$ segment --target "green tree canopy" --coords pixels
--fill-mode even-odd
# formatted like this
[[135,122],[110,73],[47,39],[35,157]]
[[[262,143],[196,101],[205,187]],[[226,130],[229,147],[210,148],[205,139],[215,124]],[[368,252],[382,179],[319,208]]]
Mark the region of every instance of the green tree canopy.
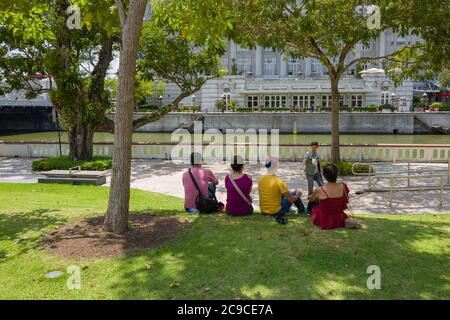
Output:
[[[332,100],[332,160],[336,162],[340,161],[339,146],[339,81],[343,74],[353,66],[373,61],[388,63],[391,70],[403,70],[401,77],[411,76],[418,69],[426,67],[429,73],[435,72],[448,59],[449,11],[449,2],[444,0],[434,0],[425,2],[416,0],[364,0],[352,1],[330,0],[223,0],[232,11],[233,28],[230,36],[243,46],[253,47],[257,45],[282,51],[288,56],[299,58],[313,58],[321,62],[327,69],[331,84]],[[380,32],[390,28],[400,36],[409,34],[420,35],[423,41],[414,42],[380,56],[372,57],[356,57],[352,54],[357,45],[367,45],[379,36]],[[397,73],[390,73],[396,77],[397,83],[401,81]]]

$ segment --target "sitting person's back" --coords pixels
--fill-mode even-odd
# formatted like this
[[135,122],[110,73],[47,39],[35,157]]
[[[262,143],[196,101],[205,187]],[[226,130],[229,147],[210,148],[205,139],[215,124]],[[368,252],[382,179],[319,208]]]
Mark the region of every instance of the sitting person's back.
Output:
[[250,215],[253,213],[252,200],[250,195],[252,190],[252,181],[251,177],[243,173],[244,161],[241,157],[236,156],[231,167],[233,171],[230,175],[226,176],[225,181],[225,185],[227,192],[227,200],[226,211],[228,215],[235,216],[241,216]]
[[267,159],[265,166],[267,174],[261,176],[259,180],[259,193],[261,214],[267,215],[275,217],[276,221],[281,224],[286,224],[287,220],[284,216],[288,213],[294,204],[297,208],[299,213],[304,213],[305,209],[301,199],[301,192],[294,191],[291,194],[285,181],[278,177],[276,173],[280,164],[279,159],[274,157],[271,157]]
[[274,175],[262,175],[259,179],[258,187],[259,191],[260,205],[261,212],[268,215],[274,215],[279,213],[281,209],[281,204],[280,200],[283,194],[289,191],[287,186],[285,182],[280,178]]
[[344,211],[348,208],[349,196],[349,187],[344,183],[337,183],[337,175],[338,171],[335,165],[329,165],[324,168],[324,176],[328,182],[325,186],[317,188],[309,198],[310,201],[319,203],[312,209],[312,222],[322,229],[331,229],[347,227],[348,228],[360,228],[361,226],[356,220],[349,218],[347,214]]
[[211,170],[206,169],[201,167],[201,159],[196,159],[201,157],[194,153],[191,157],[191,168],[183,174],[182,180],[184,188],[185,198],[185,208],[187,212],[192,213],[198,213],[197,203],[196,203],[199,193],[191,177],[190,172],[191,172],[201,192],[203,197],[211,198],[215,197],[216,186],[218,183],[218,181]]

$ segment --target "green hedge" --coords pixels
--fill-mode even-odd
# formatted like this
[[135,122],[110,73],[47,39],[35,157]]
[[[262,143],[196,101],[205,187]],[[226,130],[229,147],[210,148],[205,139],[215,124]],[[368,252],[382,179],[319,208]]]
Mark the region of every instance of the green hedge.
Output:
[[256,107],[254,108],[237,108],[236,110],[239,112],[275,112],[285,111],[289,111],[293,110],[289,107]]
[[140,106],[139,106],[138,110],[141,112],[147,112],[160,110],[160,107],[159,106],[151,105],[142,105]]
[[197,106],[197,105],[195,106],[180,106],[179,109],[181,112],[200,112],[201,110],[201,106]]
[[368,106],[364,107],[355,107],[354,106],[353,111],[360,112],[378,112],[379,110],[379,106]]
[[[352,167],[354,163],[349,161],[345,161],[336,164],[340,176],[353,176]],[[354,171],[357,173],[369,173],[370,168],[371,166],[367,164],[359,164],[355,166]],[[329,164],[331,164],[331,162],[324,162],[320,165],[325,166]],[[372,173],[375,173],[375,170],[372,166]]]
[[440,111],[450,111],[450,103],[440,102],[435,102],[431,104],[431,107]]
[[67,170],[73,167],[80,166],[82,170],[98,171],[102,171],[111,169],[112,165],[112,159],[105,157],[95,157],[89,161],[73,161],[68,157],[53,157],[49,158],[45,158],[40,160],[33,161],[32,166],[32,171],[39,171],[62,170]]
[[[346,105],[345,106],[341,106],[340,109],[341,112],[351,112],[352,110],[352,108]],[[330,112],[332,111],[331,107],[320,107],[320,112]],[[306,109],[309,110],[309,109],[310,108]],[[317,111],[317,106],[316,109]]]
[[395,106],[388,104],[383,105],[379,106],[379,109],[382,110],[386,110],[397,111],[399,108]]
[[253,112],[258,110],[260,109],[248,108],[239,108],[238,107],[237,112]]

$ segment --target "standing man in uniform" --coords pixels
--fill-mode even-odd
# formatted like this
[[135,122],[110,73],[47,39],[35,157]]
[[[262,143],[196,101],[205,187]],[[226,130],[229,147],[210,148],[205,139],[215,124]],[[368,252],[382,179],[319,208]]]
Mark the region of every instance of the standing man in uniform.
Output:
[[[306,176],[308,184],[308,196],[312,195],[314,191],[314,180],[320,186],[324,185],[321,173],[320,156],[318,152],[319,142],[311,142],[311,149],[307,151],[304,157],[305,171]],[[309,202],[308,204],[307,211],[308,214],[311,214],[313,203]]]

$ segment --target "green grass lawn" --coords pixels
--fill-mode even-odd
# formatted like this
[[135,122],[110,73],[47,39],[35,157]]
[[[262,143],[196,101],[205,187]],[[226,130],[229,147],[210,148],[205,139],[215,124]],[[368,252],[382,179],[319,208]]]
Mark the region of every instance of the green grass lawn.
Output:
[[[81,261],[58,258],[38,249],[37,243],[42,234],[85,217],[103,215],[107,206],[108,189],[102,187],[24,184],[0,184],[0,299],[434,299],[450,299],[450,215],[365,215],[360,218],[368,228],[361,230],[346,230],[322,231],[314,226],[307,217],[292,217],[288,225],[280,226],[271,219],[256,214],[251,217],[235,219],[223,215],[205,216],[189,216],[184,214],[181,199],[136,190],[132,192],[131,209],[134,213],[175,214],[193,221],[192,229],[170,244],[127,257],[92,261]],[[55,270],[65,271],[67,267],[75,264],[82,268],[82,290],[68,290],[66,286],[67,274],[57,279],[45,279],[45,273]],[[369,276],[366,272],[368,265],[378,265],[381,269],[381,290],[367,290],[366,283]]]

